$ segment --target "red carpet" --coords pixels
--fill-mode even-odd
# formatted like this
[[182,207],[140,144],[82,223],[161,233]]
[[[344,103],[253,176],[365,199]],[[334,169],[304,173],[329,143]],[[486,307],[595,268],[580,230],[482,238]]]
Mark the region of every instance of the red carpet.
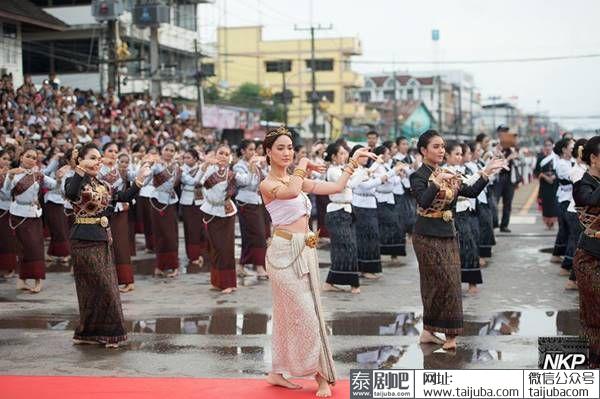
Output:
[[[27,399],[31,398],[48,399],[106,399],[110,398],[127,399],[208,399],[217,398],[221,399],[238,398],[250,399],[303,398],[314,398],[316,387],[314,380],[294,380],[304,386],[303,390],[294,391],[270,386],[261,379],[214,379],[192,378],[135,378],[42,376],[0,376],[0,399]],[[339,381],[333,388],[333,398],[349,399],[349,381]]]

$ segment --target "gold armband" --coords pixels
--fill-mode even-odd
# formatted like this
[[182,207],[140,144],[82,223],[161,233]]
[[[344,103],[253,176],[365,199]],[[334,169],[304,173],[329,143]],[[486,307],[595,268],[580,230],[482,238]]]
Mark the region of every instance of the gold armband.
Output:
[[297,176],[302,178],[303,179],[305,178],[307,174],[306,170],[300,168],[296,168],[293,173],[293,176]]
[[357,160],[352,158],[350,158],[349,161],[350,166],[354,169],[358,168],[359,165]]

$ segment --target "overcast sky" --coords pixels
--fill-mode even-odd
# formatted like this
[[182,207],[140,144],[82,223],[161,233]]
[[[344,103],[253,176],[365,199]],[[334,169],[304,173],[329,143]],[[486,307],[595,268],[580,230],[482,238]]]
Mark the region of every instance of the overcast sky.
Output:
[[[443,61],[486,60],[600,54],[600,0],[505,0],[499,1],[477,0],[370,0],[366,2],[354,0],[314,0],[312,8],[314,24],[333,25],[334,30],[318,33],[319,37],[344,36],[356,36],[362,41],[363,55],[355,58],[354,69],[361,72],[392,71],[392,60],[397,62],[397,71],[435,70],[435,64],[408,65],[401,62],[416,61],[432,61],[436,57],[431,36],[431,29],[440,29],[438,57]],[[463,69],[473,74],[475,83],[484,98],[489,96],[518,97],[518,105],[527,112],[545,112],[554,117],[596,115],[596,119],[557,119],[566,127],[600,128],[600,57],[540,62],[442,65],[440,69]],[[206,27],[203,31],[203,42],[215,41],[215,26],[226,24],[230,26],[263,24],[265,39],[281,39],[306,37],[307,33],[294,31],[294,24],[305,26],[311,21],[311,0],[215,0],[215,4],[201,7],[201,21]],[[387,61],[387,64],[366,64],[359,61]]]

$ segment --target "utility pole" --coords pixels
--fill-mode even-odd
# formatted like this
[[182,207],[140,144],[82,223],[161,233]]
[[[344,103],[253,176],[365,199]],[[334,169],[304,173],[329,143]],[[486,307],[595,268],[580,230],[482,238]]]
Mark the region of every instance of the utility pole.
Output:
[[392,74],[393,82],[393,111],[394,125],[393,123],[394,129],[394,139],[398,137],[399,129],[398,110],[397,87],[397,80],[395,68]]
[[159,49],[158,30],[158,26],[150,26],[150,61],[151,95],[154,100],[158,100],[161,94],[161,82],[159,74]]
[[202,71],[202,66],[200,60],[201,60],[201,56],[198,49],[198,42],[196,38],[194,41],[194,47],[196,67],[196,76],[197,96],[197,100],[196,119],[199,125],[202,132],[203,126],[203,110],[204,102],[203,87],[204,71]]
[[[107,21],[107,45],[108,59],[112,60],[116,59],[116,39],[117,19]],[[108,86],[116,90],[116,78],[118,69],[118,65],[115,63],[108,63]]]
[[442,135],[443,133],[442,112],[442,90],[441,75],[437,75],[438,96],[438,121],[439,131]]
[[295,26],[295,30],[300,31],[310,31],[311,39],[311,93],[310,100],[312,107],[312,118],[311,129],[313,136],[313,140],[317,141],[317,108],[319,100],[320,100],[316,90],[316,70],[315,47],[315,30],[330,30],[333,28],[331,24],[327,27],[324,27],[319,24],[317,27],[311,26],[308,28],[300,28],[297,26]]
[[284,110],[284,123],[286,127],[288,124],[288,100],[286,80],[286,75],[285,77],[286,69],[286,63],[284,60],[280,60],[279,65],[279,71],[281,72],[282,76],[282,99]]

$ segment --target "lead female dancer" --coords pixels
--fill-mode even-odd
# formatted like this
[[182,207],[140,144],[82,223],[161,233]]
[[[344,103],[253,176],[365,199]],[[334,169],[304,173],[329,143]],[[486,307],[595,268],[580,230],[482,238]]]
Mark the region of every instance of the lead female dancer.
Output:
[[[488,178],[506,165],[503,159],[495,159],[489,162],[481,172],[478,180],[471,185],[463,183],[460,175],[440,168],[445,156],[445,141],[437,131],[429,130],[420,136],[418,143],[418,150],[423,157],[423,165],[409,177],[418,206],[417,211],[418,215],[413,234],[413,244],[419,267],[421,294],[424,308],[423,319],[424,328],[420,339],[421,343],[443,344],[445,350],[456,349],[456,335],[460,335],[463,330],[460,253],[456,235],[456,228],[453,220],[456,213],[456,204],[459,196],[475,199],[488,183]],[[435,336],[434,332],[446,333],[446,342]]]
[[288,166],[292,163],[294,155],[293,144],[290,132],[285,127],[268,132],[264,144],[271,170],[260,186],[261,194],[271,217],[274,228],[271,242],[267,250],[266,261],[267,272],[272,283],[273,315],[272,348],[273,352],[272,369],[267,378],[267,383],[291,389],[302,388],[284,377],[284,373],[296,376],[314,375],[318,384],[317,397],[329,397],[336,377],[322,313],[319,289],[320,283],[316,247],[319,237],[309,230],[311,204],[305,192],[321,195],[329,195],[343,190],[357,165],[358,157],[376,157],[363,149],[357,151],[337,182],[314,181],[305,177],[312,172],[324,173],[324,166],[302,158],[291,175],[287,173]]

